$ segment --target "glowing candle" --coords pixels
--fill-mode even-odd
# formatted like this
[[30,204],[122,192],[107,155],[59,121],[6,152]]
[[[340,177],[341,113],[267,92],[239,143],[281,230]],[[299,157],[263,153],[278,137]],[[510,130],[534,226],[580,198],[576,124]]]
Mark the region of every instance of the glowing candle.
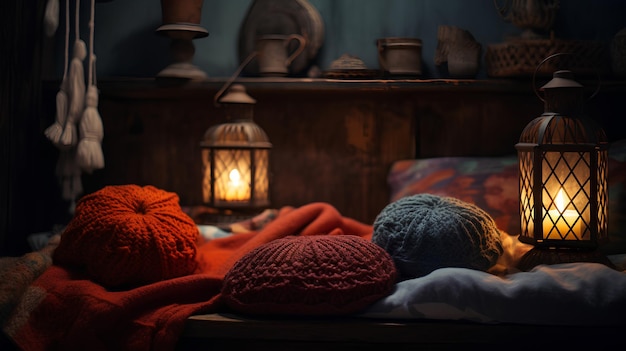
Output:
[[[562,236],[566,240],[577,240],[580,238],[581,230],[580,215],[574,210],[566,209],[566,205],[570,202],[562,189],[560,189],[555,200],[556,209],[549,210],[547,215],[543,222],[543,231],[546,236],[546,239],[561,239]],[[555,237],[550,237],[554,235]]]
[[247,188],[246,184],[242,179],[241,175],[237,169],[232,169],[229,173],[229,181],[227,182],[226,191],[224,198],[224,200],[229,201],[242,201],[247,200]]

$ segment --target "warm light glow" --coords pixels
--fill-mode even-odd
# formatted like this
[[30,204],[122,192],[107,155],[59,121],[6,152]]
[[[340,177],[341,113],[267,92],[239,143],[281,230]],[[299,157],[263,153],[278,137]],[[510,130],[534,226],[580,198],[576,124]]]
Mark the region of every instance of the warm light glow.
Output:
[[238,170],[236,169],[234,169],[229,172],[229,178],[233,185],[234,186],[239,186],[239,185],[241,182],[241,176]]
[[224,195],[224,200],[229,201],[244,201],[248,200],[249,195],[247,183],[242,180],[240,172],[236,168],[231,170],[228,174],[229,179],[227,183],[225,197]]
[[555,201],[555,206],[559,213],[564,213],[562,212],[566,210],[566,202],[569,202],[569,200],[566,196],[562,188],[561,188],[557,194]]
[[567,204],[569,203],[569,199],[562,188],[559,190],[555,199],[555,205],[556,209],[552,209],[548,211],[548,215],[544,218],[543,227],[544,237],[547,239],[556,239],[560,240],[562,236],[566,240],[576,240],[580,239],[581,232],[580,215],[575,210],[567,209]]

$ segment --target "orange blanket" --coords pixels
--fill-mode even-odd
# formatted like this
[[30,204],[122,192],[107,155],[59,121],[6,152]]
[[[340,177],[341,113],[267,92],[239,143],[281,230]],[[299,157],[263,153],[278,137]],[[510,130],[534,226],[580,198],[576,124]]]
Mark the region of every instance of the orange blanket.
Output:
[[280,210],[277,218],[257,232],[241,233],[209,241],[198,248],[199,269],[196,274],[121,291],[108,290],[78,273],[53,265],[31,284],[9,321],[3,326],[6,334],[23,350],[173,350],[183,330],[186,319],[191,315],[218,311],[221,307],[220,290],[224,276],[238,259],[256,247],[276,239],[291,235],[356,235],[371,240],[372,226],[343,216],[333,207],[326,203],[312,203],[298,208],[285,207]]

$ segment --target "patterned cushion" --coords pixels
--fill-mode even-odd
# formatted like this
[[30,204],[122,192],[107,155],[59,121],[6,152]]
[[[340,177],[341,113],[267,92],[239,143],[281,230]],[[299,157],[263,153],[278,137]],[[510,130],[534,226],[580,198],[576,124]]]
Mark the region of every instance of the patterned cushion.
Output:
[[461,157],[449,157],[399,161],[394,164],[388,177],[391,188],[391,202],[409,195],[421,193],[427,193],[443,196],[451,196],[476,205],[490,214],[500,229],[512,234],[519,233],[520,221],[519,217],[518,172],[517,156],[483,158]]
[[[499,157],[448,157],[398,161],[394,163],[387,178],[391,189],[391,201],[395,201],[404,196],[421,193],[429,193],[437,195],[455,197],[478,206],[491,215],[500,229],[512,235],[518,235],[520,230],[518,177],[518,160],[516,154]],[[609,169],[608,173],[609,189],[609,228],[609,242],[601,247],[608,254],[626,252],[626,140],[613,142],[609,150]]]

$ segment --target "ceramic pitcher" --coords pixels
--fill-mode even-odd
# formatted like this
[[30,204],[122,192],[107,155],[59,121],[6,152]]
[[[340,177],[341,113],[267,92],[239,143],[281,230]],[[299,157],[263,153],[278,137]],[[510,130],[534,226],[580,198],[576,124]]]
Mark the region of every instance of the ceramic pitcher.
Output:
[[[286,76],[289,72],[289,67],[294,59],[303,52],[307,43],[305,38],[299,34],[283,35],[276,34],[274,35],[264,35],[259,37],[257,41],[256,51],[259,68],[259,74],[262,76]],[[298,46],[294,51],[290,53],[290,44],[294,41],[298,41]]]

